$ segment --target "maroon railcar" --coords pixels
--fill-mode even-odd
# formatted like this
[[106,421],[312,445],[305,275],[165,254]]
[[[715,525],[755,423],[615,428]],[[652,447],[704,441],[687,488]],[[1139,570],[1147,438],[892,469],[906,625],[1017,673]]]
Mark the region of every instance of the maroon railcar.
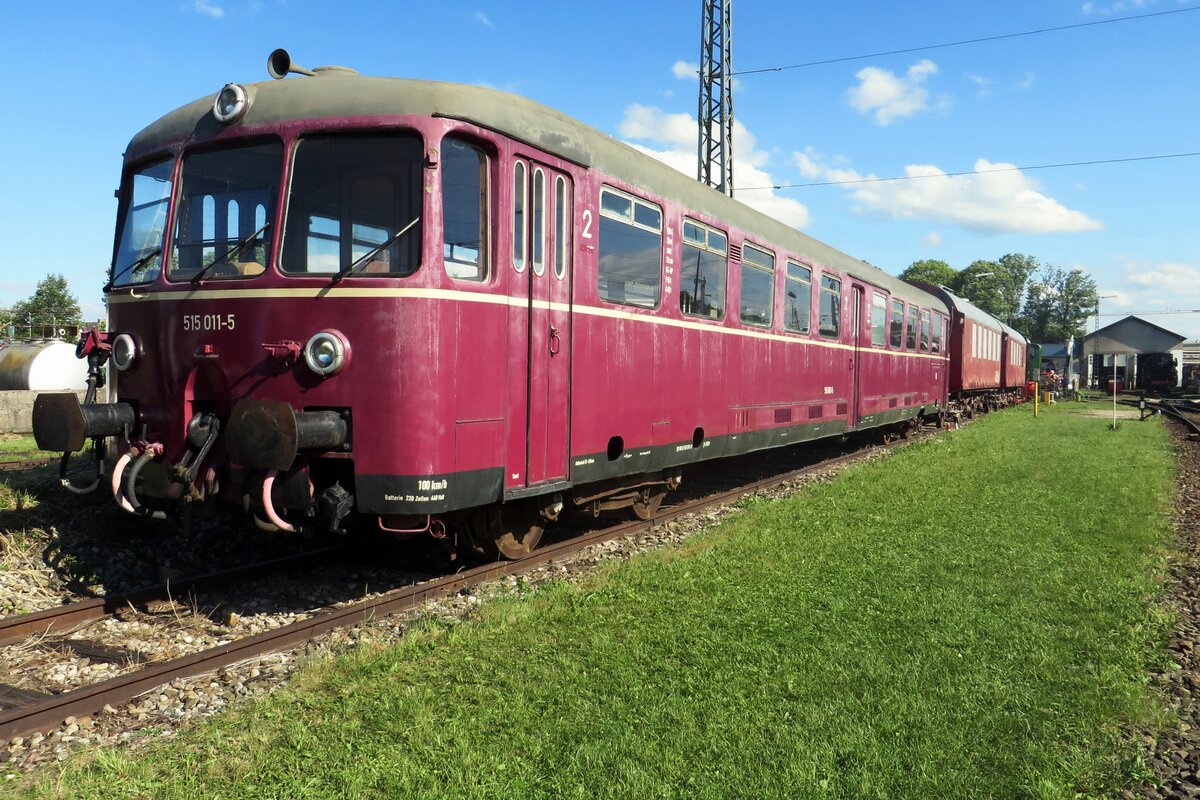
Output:
[[[309,77],[227,87],[163,117],[134,137],[125,155],[116,246],[108,293],[111,335],[84,347],[98,363],[110,346],[114,368],[108,403],[79,404],[72,395],[45,395],[35,411],[35,434],[44,449],[76,450],[89,438],[113,437],[119,457],[112,484],[117,501],[140,513],[163,514],[176,503],[223,499],[245,505],[264,526],[341,528],[351,515],[396,532],[453,530],[480,547],[517,557],[536,544],[543,522],[570,505],[652,512],[685,464],[869,428],[903,427],[946,408],[953,327],[944,301],[782,225],[565,116],[525,99],[479,87],[363,77],[343,68],[321,68]],[[285,76],[291,62],[278,50],[270,59],[272,75]]]
[[948,388],[951,398],[969,412],[1021,402],[1023,394],[1027,345],[1025,338],[1018,332],[945,287],[917,281],[913,284],[938,296],[951,311],[949,383]]

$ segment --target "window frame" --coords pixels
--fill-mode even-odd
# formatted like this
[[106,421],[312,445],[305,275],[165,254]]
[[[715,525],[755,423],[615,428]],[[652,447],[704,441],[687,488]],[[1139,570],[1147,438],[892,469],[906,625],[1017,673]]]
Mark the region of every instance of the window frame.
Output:
[[511,183],[512,199],[510,220],[511,246],[511,259],[514,270],[518,273],[523,273],[527,265],[529,247],[528,236],[528,211],[526,207],[527,188],[529,181],[528,166],[524,160],[514,158]]
[[480,215],[480,243],[477,267],[478,277],[457,276],[448,269],[450,264],[470,265],[470,262],[447,259],[445,254],[446,210],[446,198],[444,176],[444,166],[440,169],[442,223],[443,269],[452,280],[474,283],[487,283],[492,277],[491,261],[492,243],[491,239],[493,210],[492,171],[493,158],[488,149],[480,143],[468,137],[458,135],[453,131],[444,135],[439,145],[439,159],[441,165],[445,164],[444,145],[449,140],[468,147],[475,151],[481,159],[479,169],[480,191],[479,211]]
[[[812,331],[813,303],[813,267],[797,259],[786,257],[784,275],[784,294],[785,312],[783,320],[784,330],[788,332],[800,335],[811,335]],[[789,316],[786,312],[787,299],[790,293],[789,287],[793,282],[807,286],[807,307],[806,324],[803,328],[792,327]],[[807,278],[793,276],[791,271],[793,267],[804,270],[807,274]]]
[[[842,279],[840,275],[822,271],[818,302],[818,318],[817,333],[822,338],[837,341],[841,340],[841,330],[840,319],[842,311]],[[836,314],[830,315],[834,326],[832,333],[826,333],[822,326],[824,300],[827,294],[835,299],[836,305]],[[836,284],[836,286],[826,284]]]
[[[905,335],[905,312],[906,304],[903,298],[892,297],[889,307],[889,347],[899,351],[904,351]],[[897,315],[897,306],[899,306],[899,312]]]
[[[226,270],[210,270],[203,281],[242,281],[262,276],[273,268],[284,274],[282,268],[282,244],[287,230],[272,229],[281,221],[286,225],[286,214],[291,202],[291,187],[295,155],[304,138],[300,138],[290,144],[277,136],[266,135],[222,142],[211,142],[183,149],[175,159],[168,223],[159,260],[162,275],[169,284],[188,284],[196,272],[183,272],[178,265],[180,261],[182,211],[184,206],[187,161],[192,157],[224,153],[267,145],[278,146],[280,159],[274,181],[272,200],[275,208],[266,209],[266,219],[270,224],[250,244],[263,250],[261,269],[251,272],[241,272],[234,262],[225,261]],[[214,259],[226,250],[215,245],[216,222],[221,210],[216,207],[216,195],[203,194],[201,204],[201,236],[203,241],[205,220],[208,215],[203,203],[213,202],[212,218],[214,239]],[[229,207],[226,203],[225,224],[227,229]],[[229,238],[227,230],[226,244],[237,240]],[[188,242],[185,246],[198,246],[197,242]]]
[[[739,299],[744,302],[739,307],[738,319],[741,324],[757,328],[772,328],[774,323],[775,287],[775,280],[777,257],[774,251],[747,240],[742,243],[742,255],[739,272]],[[770,293],[765,307],[767,311],[767,318],[764,322],[748,321],[744,315],[745,285],[746,269],[769,276]],[[747,261],[746,256],[747,252],[755,253],[770,261],[769,265],[751,260]]]
[[[601,269],[603,241],[602,222],[606,218],[658,236],[658,267],[655,274],[657,281],[655,285],[657,296],[653,305],[611,299],[600,295],[600,301],[617,305],[656,311],[662,307],[664,293],[664,241],[665,213],[661,205],[608,184],[602,184],[600,188],[596,228],[597,244],[597,290],[599,294],[599,279],[605,276]],[[604,198],[606,193],[630,201],[629,215],[618,214],[610,209],[605,209]],[[658,214],[658,227],[654,228],[638,220],[638,206]]]
[[571,183],[565,175],[559,174],[555,176],[555,201],[554,205],[556,218],[555,255],[554,276],[559,280],[563,280],[567,274],[572,253],[573,215]]
[[533,178],[531,186],[531,193],[532,207],[530,211],[532,232],[530,236],[529,263],[534,275],[540,277],[545,273],[547,253],[548,233],[546,222],[546,171],[540,166],[535,166],[533,170]]
[[[888,294],[873,290],[872,294],[871,317],[871,347],[886,347],[887,339]],[[879,321],[878,328],[878,341],[876,341],[876,310],[882,311],[882,317]]]
[[[681,229],[679,272],[680,280],[680,313],[687,317],[714,322],[720,322],[724,320],[727,312],[730,268],[729,238],[726,232],[690,217],[684,216]],[[683,255],[684,247],[694,247],[703,252],[710,253],[721,257],[723,266],[723,281],[721,286],[719,314],[714,317],[683,309],[684,292],[683,288],[687,269]],[[704,243],[689,239],[687,234],[689,225],[695,227],[704,233]],[[723,243],[718,247],[711,242],[714,236],[719,237]]]

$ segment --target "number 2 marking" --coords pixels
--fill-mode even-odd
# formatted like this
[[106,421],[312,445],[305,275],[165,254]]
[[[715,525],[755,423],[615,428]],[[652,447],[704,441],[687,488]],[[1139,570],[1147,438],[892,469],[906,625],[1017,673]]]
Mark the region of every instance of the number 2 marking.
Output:
[[585,209],[583,212],[583,230],[581,234],[582,238],[592,239],[592,232],[593,216],[590,209]]

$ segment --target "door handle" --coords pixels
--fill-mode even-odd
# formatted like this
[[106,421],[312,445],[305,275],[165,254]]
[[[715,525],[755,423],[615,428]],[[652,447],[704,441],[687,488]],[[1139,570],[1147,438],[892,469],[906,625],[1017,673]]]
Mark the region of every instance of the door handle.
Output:
[[550,338],[549,345],[549,349],[551,356],[556,355],[560,352],[561,344],[561,339],[559,330],[555,326],[551,325],[549,329]]

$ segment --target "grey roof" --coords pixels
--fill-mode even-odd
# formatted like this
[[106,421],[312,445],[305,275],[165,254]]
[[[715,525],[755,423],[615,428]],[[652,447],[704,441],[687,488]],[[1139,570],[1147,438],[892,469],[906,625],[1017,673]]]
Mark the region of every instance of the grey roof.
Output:
[[[317,76],[244,84],[250,98],[250,109],[235,126],[253,126],[309,118],[357,117],[365,121],[373,117],[377,125],[399,115],[439,116],[467,121],[523,141],[572,162],[597,169],[657,196],[668,197],[686,207],[718,219],[795,255],[849,274],[927,306],[941,307],[938,299],[869,264],[837,250],[712,189],[649,156],[563,114],[526,98],[484,87],[420,80],[360,76],[350,71],[318,70]],[[215,93],[178,108],[150,125],[134,136],[127,151],[127,161],[208,139],[226,130],[210,113]]]
[[1154,353],[1167,352],[1178,347],[1187,338],[1135,316],[1128,316],[1083,337],[1084,352],[1109,354],[1134,353]]
[[947,287],[920,281],[912,281],[913,285],[918,286],[940,297],[948,307],[961,313],[967,318],[991,328],[999,328],[1012,339],[1026,344],[1026,338],[1017,331],[990,314],[976,306],[968,300],[957,295]]

